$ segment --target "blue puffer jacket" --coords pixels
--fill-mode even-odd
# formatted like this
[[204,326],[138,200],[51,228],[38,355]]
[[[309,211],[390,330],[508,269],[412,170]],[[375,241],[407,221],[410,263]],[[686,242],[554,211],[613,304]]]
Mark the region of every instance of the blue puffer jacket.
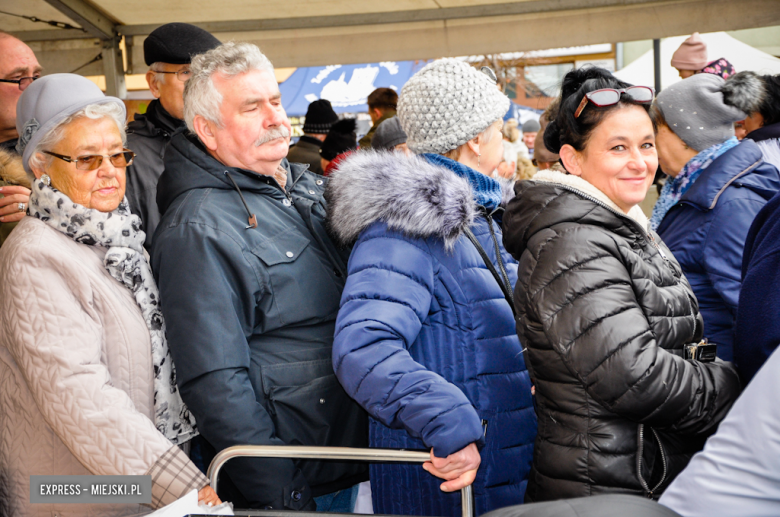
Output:
[[713,161],[704,171],[676,205],[671,208],[662,221],[657,231],[679,262],[696,295],[704,321],[704,336],[718,345],[718,357],[727,361],[733,361],[734,328],[740,291],[743,250],[748,231],[755,216],[773,195],[780,190],[780,174],[775,167],[763,161],[761,150],[753,141],[746,140]]
[[[523,502],[536,431],[536,419],[532,405],[530,385],[510,306],[477,250],[462,231],[469,226],[498,271],[496,245],[512,286],[517,279],[517,264],[502,247],[500,226],[491,215],[477,210],[469,184],[449,170],[415,157],[409,158],[392,153],[361,152],[352,157],[333,174],[327,190],[330,227],[343,242],[356,241],[348,266],[348,276],[337,321],[333,352],[333,367],[345,390],[371,414],[370,445],[376,447],[433,450],[437,457],[446,457],[475,441],[481,448],[482,461],[474,486],[477,515],[494,509]],[[449,516],[460,514],[460,494],[440,492],[441,480],[425,472],[419,465],[372,465],[371,476],[375,513]]]

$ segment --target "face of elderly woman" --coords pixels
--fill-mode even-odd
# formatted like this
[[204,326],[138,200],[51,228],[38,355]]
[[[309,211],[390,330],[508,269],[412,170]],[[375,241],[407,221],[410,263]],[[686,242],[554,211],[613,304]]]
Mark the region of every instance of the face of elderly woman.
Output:
[[580,176],[603,192],[625,213],[643,200],[654,178],[658,165],[653,126],[647,112],[639,106],[629,105],[611,111],[593,131],[583,151],[579,152],[569,145],[561,147],[561,156],[568,172]]
[[103,160],[99,168],[92,170],[78,170],[75,164],[56,158],[48,159],[45,171],[34,171],[37,178],[44,172],[49,175],[53,186],[64,193],[77,204],[103,212],[115,211],[125,195],[125,167],[117,168],[112,165],[108,156],[122,151],[123,145],[120,133],[115,121],[108,117],[97,119],[82,117],[69,123],[64,129],[64,137],[49,151],[74,158],[81,156],[97,154],[103,155]]

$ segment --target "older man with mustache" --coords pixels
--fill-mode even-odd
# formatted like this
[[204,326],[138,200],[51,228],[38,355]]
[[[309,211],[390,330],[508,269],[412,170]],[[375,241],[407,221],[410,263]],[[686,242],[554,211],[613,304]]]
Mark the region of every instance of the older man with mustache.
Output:
[[[367,447],[367,415],[341,388],[331,368],[331,351],[335,321],[346,276],[348,251],[333,244],[325,228],[326,205],[322,195],[328,180],[286,160],[291,130],[271,64],[255,45],[229,42],[192,59],[192,75],[184,90],[184,117],[190,132],[174,135],[165,154],[165,171],[159,180],[157,201],[162,217],[153,240],[152,261],[167,325],[168,342],[175,362],[181,395],[195,417],[210,454],[238,444],[279,444]],[[367,469],[360,464],[255,458],[234,460],[226,465],[217,490],[239,508],[353,510],[358,483],[367,479]]]

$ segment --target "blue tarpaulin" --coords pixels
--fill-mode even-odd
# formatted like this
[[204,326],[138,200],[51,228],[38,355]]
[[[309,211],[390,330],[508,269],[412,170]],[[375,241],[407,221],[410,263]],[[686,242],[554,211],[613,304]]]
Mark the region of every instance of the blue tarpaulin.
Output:
[[286,80],[280,86],[283,105],[289,117],[305,116],[309,103],[322,98],[329,100],[337,113],[368,113],[367,96],[378,87],[389,87],[399,92],[408,79],[425,65],[428,61],[400,61],[350,65],[335,65],[320,67],[299,68]]

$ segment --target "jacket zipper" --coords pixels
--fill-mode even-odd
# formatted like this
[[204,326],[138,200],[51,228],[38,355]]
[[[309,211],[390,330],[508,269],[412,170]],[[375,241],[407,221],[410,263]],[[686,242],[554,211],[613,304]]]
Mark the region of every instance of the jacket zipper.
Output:
[[642,461],[644,446],[644,424],[639,424],[638,431],[638,438],[637,475],[645,494],[649,498],[653,498],[655,491],[658,490],[665,480],[667,475],[667,463],[664,449],[659,436],[655,430],[651,427],[650,429],[658,444],[661,455],[662,466],[663,470],[661,479],[652,490],[649,487],[641,472]]

